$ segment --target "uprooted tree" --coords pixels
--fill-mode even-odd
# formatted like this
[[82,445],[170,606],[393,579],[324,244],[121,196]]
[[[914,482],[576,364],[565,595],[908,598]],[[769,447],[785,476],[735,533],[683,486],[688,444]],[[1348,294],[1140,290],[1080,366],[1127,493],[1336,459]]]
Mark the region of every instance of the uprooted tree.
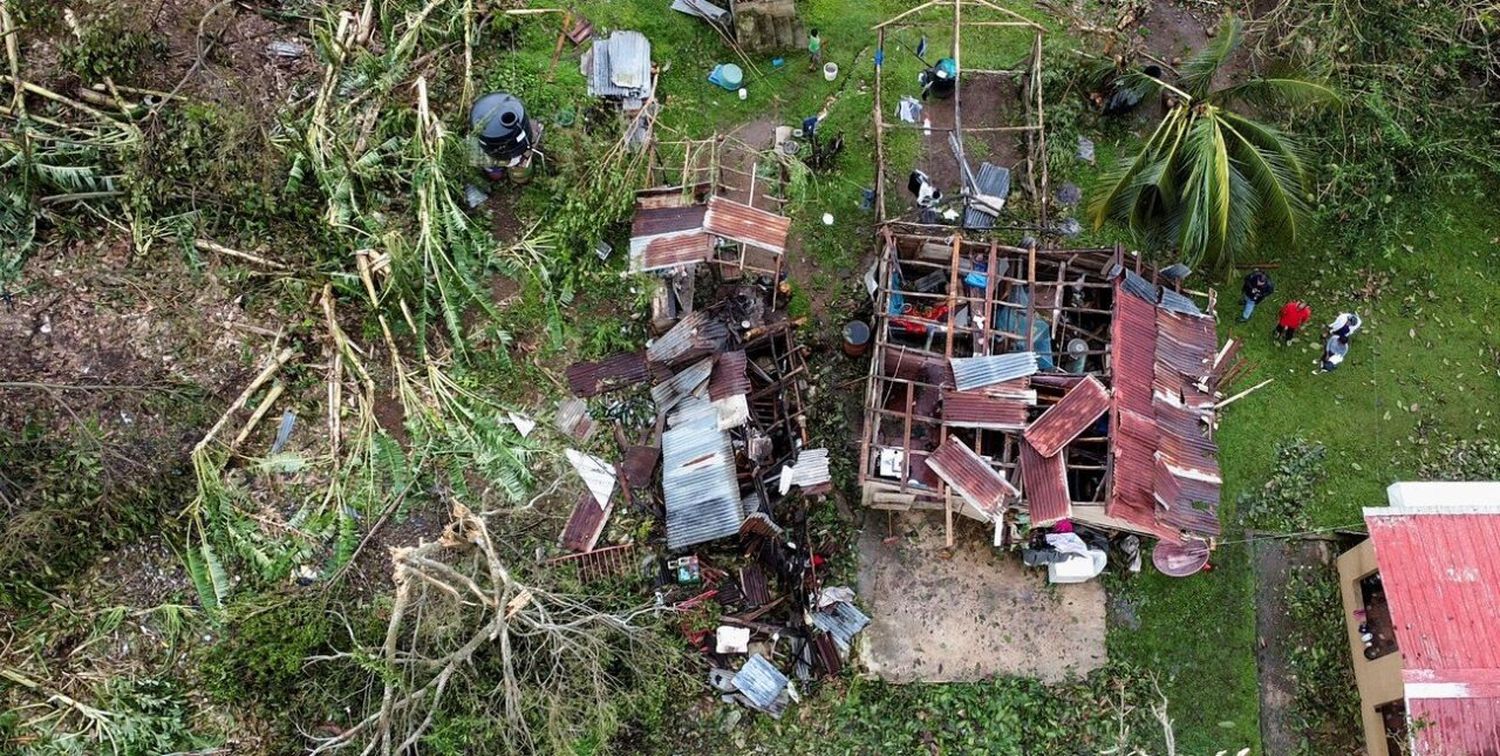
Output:
[[383,644],[315,659],[319,663],[355,662],[370,670],[380,693],[360,719],[335,736],[318,738],[310,751],[316,755],[358,746],[360,754],[403,754],[428,734],[441,712],[467,709],[499,721],[500,750],[512,753],[562,753],[592,735],[608,732],[616,720],[614,696],[630,684],[638,671],[655,669],[671,653],[651,624],[659,610],[649,606],[609,612],[577,598],[520,581],[503,563],[484,517],[455,502],[450,523],[436,542],[392,549],[395,597]]

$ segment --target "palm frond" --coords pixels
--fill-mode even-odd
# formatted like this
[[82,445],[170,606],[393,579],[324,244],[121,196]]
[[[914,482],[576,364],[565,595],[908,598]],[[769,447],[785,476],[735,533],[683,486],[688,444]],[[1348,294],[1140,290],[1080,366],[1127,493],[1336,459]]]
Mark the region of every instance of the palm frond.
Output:
[[1257,200],[1257,226],[1271,237],[1281,239],[1290,243],[1296,240],[1298,221],[1305,211],[1305,202],[1302,196],[1302,183],[1295,167],[1289,164],[1282,154],[1249,138],[1230,119],[1224,119],[1223,128],[1231,137],[1231,151],[1245,178],[1252,188],[1252,194]]
[[1243,21],[1232,15],[1226,15],[1215,38],[1181,67],[1181,81],[1184,89],[1194,98],[1201,99],[1205,97],[1212,91],[1214,78],[1227,60],[1231,57],[1241,42],[1243,33]]
[[1333,105],[1342,103],[1342,98],[1336,90],[1326,85],[1308,80],[1292,77],[1256,78],[1213,92],[1210,99],[1220,103],[1241,102],[1262,106],[1300,106]]

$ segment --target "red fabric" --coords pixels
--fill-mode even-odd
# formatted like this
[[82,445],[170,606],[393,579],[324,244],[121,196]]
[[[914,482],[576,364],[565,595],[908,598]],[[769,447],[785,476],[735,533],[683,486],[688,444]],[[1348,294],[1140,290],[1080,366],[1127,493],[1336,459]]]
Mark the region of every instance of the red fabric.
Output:
[[1307,304],[1299,300],[1295,300],[1287,303],[1280,312],[1278,324],[1282,327],[1296,329],[1306,324],[1311,316],[1311,309]]

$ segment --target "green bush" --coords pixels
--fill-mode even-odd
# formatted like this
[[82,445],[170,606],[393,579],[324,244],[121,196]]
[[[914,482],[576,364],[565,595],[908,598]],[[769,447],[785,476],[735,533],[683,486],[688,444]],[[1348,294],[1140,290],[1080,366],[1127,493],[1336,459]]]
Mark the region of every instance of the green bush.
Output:
[[165,41],[143,28],[137,28],[133,25],[140,15],[127,13],[111,13],[79,23],[81,38],[69,35],[69,42],[61,48],[61,65],[89,85],[109,78],[118,84],[130,83],[152,62],[166,53]]

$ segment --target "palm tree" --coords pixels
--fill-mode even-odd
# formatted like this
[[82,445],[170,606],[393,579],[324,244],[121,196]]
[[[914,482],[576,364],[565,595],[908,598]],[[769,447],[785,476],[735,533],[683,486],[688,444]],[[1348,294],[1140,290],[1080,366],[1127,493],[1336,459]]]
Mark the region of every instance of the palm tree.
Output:
[[1103,188],[1091,202],[1090,213],[1095,229],[1111,218],[1124,222],[1151,246],[1179,249],[1185,263],[1226,270],[1239,253],[1261,240],[1295,242],[1298,224],[1305,213],[1306,174],[1303,157],[1294,142],[1280,130],[1231,109],[1235,105],[1312,105],[1338,101],[1336,93],[1326,86],[1290,76],[1259,77],[1215,90],[1214,79],[1242,41],[1243,25],[1237,18],[1226,17],[1217,38],[1183,66],[1177,86],[1136,71],[1124,73],[1120,85],[1170,93],[1169,110],[1139,152],[1104,175]]

